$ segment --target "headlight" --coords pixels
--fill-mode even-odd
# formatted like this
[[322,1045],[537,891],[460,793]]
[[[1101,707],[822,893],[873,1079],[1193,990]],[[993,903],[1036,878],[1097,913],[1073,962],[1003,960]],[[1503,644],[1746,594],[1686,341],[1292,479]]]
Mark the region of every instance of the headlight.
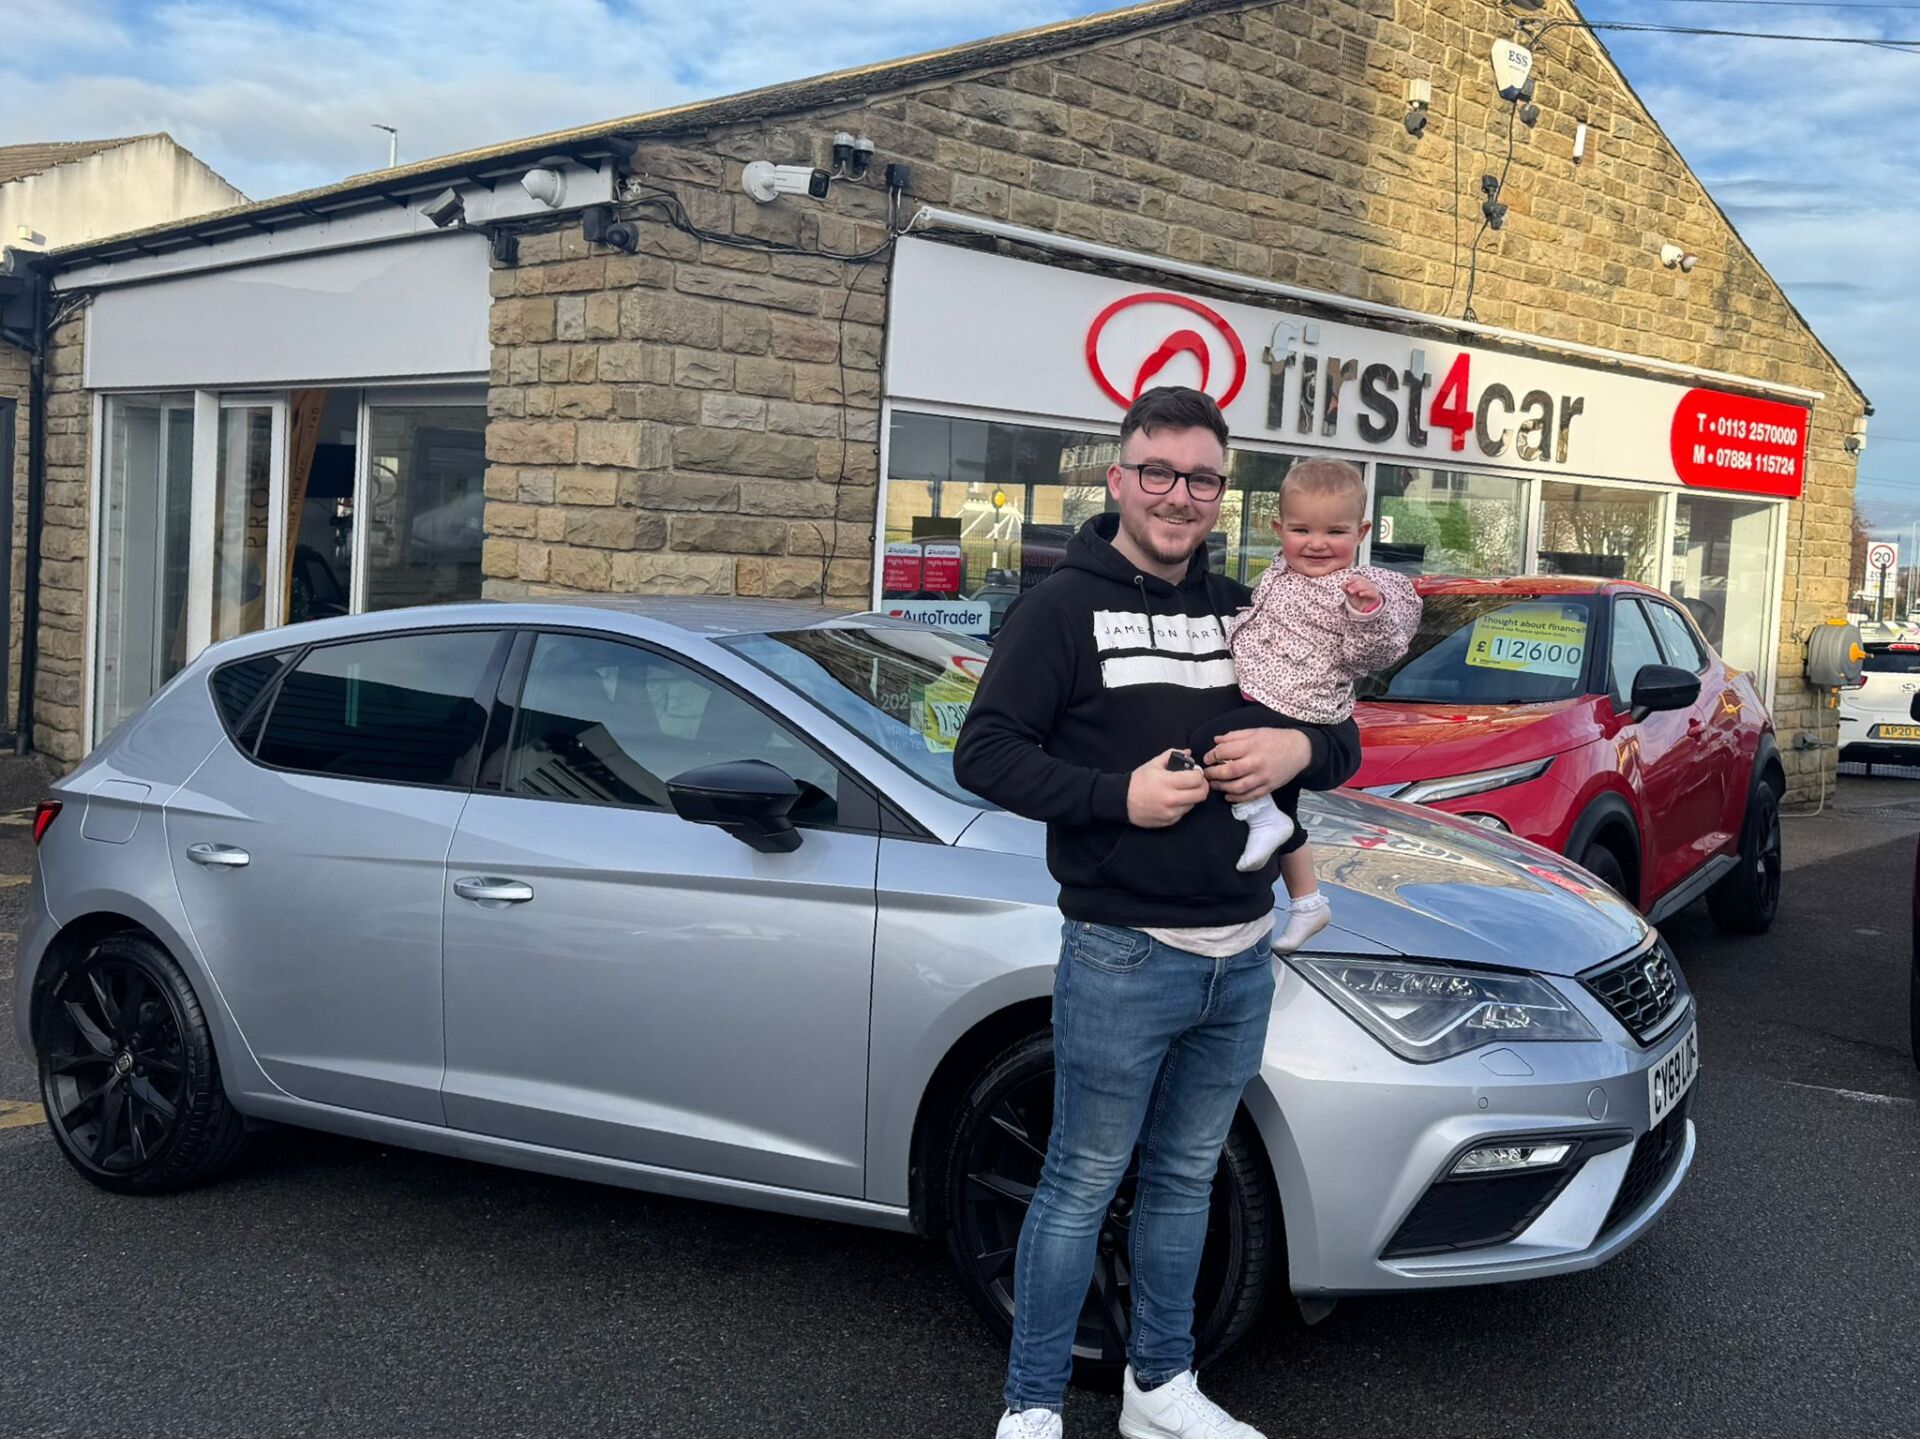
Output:
[[1596,1041],[1599,1033],[1549,984],[1537,976],[1493,973],[1434,963],[1288,956],[1295,969],[1392,1052],[1415,1063],[1435,1062],[1495,1042]]
[[1550,757],[1540,760],[1411,783],[1391,793],[1389,797],[1408,803],[1429,803],[1476,794],[1528,781],[1546,773],[1554,760]]

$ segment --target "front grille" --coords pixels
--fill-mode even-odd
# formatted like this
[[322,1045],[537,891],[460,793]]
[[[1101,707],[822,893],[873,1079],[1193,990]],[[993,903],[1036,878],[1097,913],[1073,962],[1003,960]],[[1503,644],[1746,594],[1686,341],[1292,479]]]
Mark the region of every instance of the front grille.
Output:
[[1687,1119],[1693,1095],[1691,1089],[1660,1123],[1637,1141],[1620,1189],[1601,1228],[1601,1238],[1606,1237],[1623,1222],[1635,1215],[1647,1197],[1667,1179],[1683,1153]]
[[1581,981],[1643,1046],[1662,1031],[1686,1000],[1677,967],[1664,941],[1657,939],[1651,946],[1597,971],[1582,976]]
[[1579,1166],[1570,1162],[1555,1170],[1443,1179],[1435,1183],[1414,1207],[1383,1253],[1383,1258],[1400,1258],[1492,1246],[1508,1242],[1532,1224],[1565,1187]]

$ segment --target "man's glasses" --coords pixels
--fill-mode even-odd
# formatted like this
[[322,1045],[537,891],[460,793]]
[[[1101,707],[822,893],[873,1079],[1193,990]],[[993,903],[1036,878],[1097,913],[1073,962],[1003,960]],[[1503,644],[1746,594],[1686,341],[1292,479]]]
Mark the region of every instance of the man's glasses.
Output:
[[1227,482],[1220,474],[1209,471],[1182,472],[1167,466],[1158,464],[1130,464],[1122,462],[1118,467],[1135,471],[1142,491],[1147,494],[1156,496],[1170,493],[1178,481],[1184,481],[1189,495],[1193,500],[1204,503],[1219,499]]

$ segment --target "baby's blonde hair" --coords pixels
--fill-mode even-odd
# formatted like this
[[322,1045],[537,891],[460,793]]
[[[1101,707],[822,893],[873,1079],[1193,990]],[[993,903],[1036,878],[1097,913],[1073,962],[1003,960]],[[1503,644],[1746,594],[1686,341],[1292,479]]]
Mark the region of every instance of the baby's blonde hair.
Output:
[[1347,461],[1331,458],[1311,458],[1295,464],[1285,475],[1281,490],[1282,510],[1288,494],[1345,494],[1352,499],[1357,515],[1365,519],[1367,502],[1365,480],[1360,470]]

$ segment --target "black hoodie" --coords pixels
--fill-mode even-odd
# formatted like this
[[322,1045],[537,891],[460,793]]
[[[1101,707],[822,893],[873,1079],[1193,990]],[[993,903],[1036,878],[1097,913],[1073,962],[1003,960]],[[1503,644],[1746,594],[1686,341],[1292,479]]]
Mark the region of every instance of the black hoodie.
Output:
[[[1277,861],[1252,874],[1235,870],[1248,831],[1216,793],[1168,828],[1148,829],[1127,822],[1130,772],[1164,750],[1186,746],[1196,728],[1243,704],[1221,620],[1249,602],[1248,588],[1209,570],[1202,546],[1178,586],[1141,572],[1112,545],[1119,517],[1111,512],[1090,519],[1071,540],[1060,567],[1010,609],[956,745],[955,776],[965,788],[1013,812],[1046,822],[1048,867],[1061,886],[1060,907],[1066,918],[1138,928],[1206,927],[1247,922],[1272,910]],[[1320,790],[1343,783],[1359,765],[1358,733],[1347,725],[1305,730],[1314,751],[1301,785]]]

